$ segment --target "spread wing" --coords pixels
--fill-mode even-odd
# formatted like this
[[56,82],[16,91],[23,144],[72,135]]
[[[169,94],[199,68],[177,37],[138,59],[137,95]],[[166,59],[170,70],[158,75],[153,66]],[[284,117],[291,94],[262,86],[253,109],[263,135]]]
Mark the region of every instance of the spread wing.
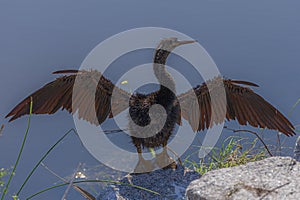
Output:
[[[237,120],[242,125],[246,125],[247,123],[255,127],[266,128],[279,131],[288,136],[295,135],[294,128],[290,121],[280,112],[278,110],[248,87],[244,87],[239,85],[257,86],[256,84],[244,81],[230,80],[222,79],[220,76],[210,81],[194,88],[178,97],[182,111],[181,115],[188,121],[194,131],[200,131],[210,127],[214,124],[218,124],[224,121],[225,119],[230,120]],[[225,102],[218,99],[218,93],[223,91],[221,89],[225,90],[226,106]],[[208,88],[209,88],[215,98],[211,102],[211,97]],[[212,120],[212,115],[213,111],[215,116]],[[217,113],[224,113],[223,117]],[[212,112],[212,103],[213,102],[214,108]]]
[[[108,116],[112,117],[112,113],[116,115],[126,109],[128,105],[130,94],[114,86],[114,84],[103,76],[100,72],[94,70],[90,71],[67,70],[63,70],[52,73],[55,74],[70,74],[58,78],[44,86],[30,95],[18,104],[6,117],[11,117],[10,122],[20,117],[29,113],[31,98],[33,99],[33,103],[32,114],[53,114],[59,109],[64,109],[73,114],[77,112],[79,117],[94,124],[101,124]],[[112,93],[114,89],[114,100],[111,104]],[[76,87],[74,91],[74,83]]]

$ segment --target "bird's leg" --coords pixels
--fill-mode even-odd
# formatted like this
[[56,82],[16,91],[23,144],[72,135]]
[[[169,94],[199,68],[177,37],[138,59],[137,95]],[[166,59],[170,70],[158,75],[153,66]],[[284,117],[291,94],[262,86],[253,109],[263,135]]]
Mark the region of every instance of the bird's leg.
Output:
[[142,150],[140,146],[137,147],[138,157],[139,159],[137,164],[134,170],[133,174],[143,173],[150,172],[154,170],[154,166],[152,162],[150,161],[152,160],[145,160],[142,155]]
[[172,169],[176,169],[177,167],[176,161],[168,155],[167,149],[166,145],[163,145],[163,149],[162,152],[156,155],[156,164],[161,168],[166,169],[170,168]]

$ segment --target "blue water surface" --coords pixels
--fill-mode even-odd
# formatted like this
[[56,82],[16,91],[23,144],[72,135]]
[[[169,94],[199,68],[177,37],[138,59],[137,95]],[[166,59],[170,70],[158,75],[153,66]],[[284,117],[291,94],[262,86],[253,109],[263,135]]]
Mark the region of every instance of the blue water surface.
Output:
[[[115,34],[133,28],[151,26],[170,28],[184,33],[198,40],[208,52],[214,60],[224,76],[235,79],[247,80],[259,84],[260,88],[254,89],[263,96],[287,116],[300,95],[299,83],[300,65],[300,15],[299,10],[300,2],[295,0],[283,1],[279,0],[251,1],[229,0],[180,1],[176,0],[170,1],[140,1],[136,0],[124,1],[90,1],[68,0],[37,1],[31,0],[24,1],[2,0],[0,4],[0,64],[1,68],[0,91],[1,96],[0,113],[0,124],[4,124],[4,129],[0,139],[0,167],[11,168],[14,163],[24,135],[27,124],[27,116],[10,123],[4,117],[19,101],[41,86],[55,78],[51,73],[56,70],[68,68],[78,68],[86,56],[98,43]],[[66,112],[58,112],[52,116],[33,116],[27,142],[20,163],[8,192],[7,199],[16,192],[29,172],[42,155],[66,132],[75,126],[72,117]],[[87,152],[76,135],[71,133],[43,162],[51,169],[62,177],[70,177],[76,169],[79,163],[84,163],[82,169],[90,179],[98,178],[109,179],[116,177],[118,173],[103,166]],[[41,165],[20,194],[20,199],[24,199],[34,193],[61,181]],[[148,50],[131,54],[127,58],[115,63],[127,65],[138,63],[151,62],[153,51]],[[59,199],[63,196],[66,186],[44,193],[34,199]],[[293,124],[299,124],[300,110],[299,105],[289,117]],[[114,137],[122,141],[130,148],[134,150],[127,135],[120,134]],[[68,195],[68,199],[83,199],[77,192],[72,190]],[[276,140],[276,132],[268,131],[264,136],[269,140]],[[285,146],[293,148],[296,137],[291,137],[286,140]],[[183,63],[174,55],[168,61],[168,65]],[[94,195],[100,190],[99,186],[87,186]],[[235,122],[226,125],[233,127],[240,128]],[[291,155],[291,150],[287,150],[284,155]],[[225,137],[233,133],[225,131]],[[202,80],[198,83],[194,80],[193,84],[200,84]],[[199,136],[206,133],[200,131]]]

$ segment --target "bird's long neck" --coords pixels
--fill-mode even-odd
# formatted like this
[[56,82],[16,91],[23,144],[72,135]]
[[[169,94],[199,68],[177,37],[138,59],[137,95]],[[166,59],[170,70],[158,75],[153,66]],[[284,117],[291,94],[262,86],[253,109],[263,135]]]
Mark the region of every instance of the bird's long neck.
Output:
[[175,92],[175,83],[172,77],[167,71],[165,67],[166,62],[167,58],[170,53],[169,51],[160,49],[157,49],[155,53],[154,58],[153,65],[154,73],[160,84],[160,92],[168,92],[173,91],[174,94]]

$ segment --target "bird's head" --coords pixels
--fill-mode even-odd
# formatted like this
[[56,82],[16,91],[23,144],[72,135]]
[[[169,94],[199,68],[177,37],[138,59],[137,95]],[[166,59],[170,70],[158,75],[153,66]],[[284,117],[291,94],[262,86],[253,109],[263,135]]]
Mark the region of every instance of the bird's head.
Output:
[[174,37],[169,37],[171,38],[167,38],[162,40],[161,41],[157,47],[157,49],[160,49],[165,50],[170,52],[176,48],[177,47],[181,45],[193,43],[198,41],[194,40],[187,40],[179,41],[178,38]]

